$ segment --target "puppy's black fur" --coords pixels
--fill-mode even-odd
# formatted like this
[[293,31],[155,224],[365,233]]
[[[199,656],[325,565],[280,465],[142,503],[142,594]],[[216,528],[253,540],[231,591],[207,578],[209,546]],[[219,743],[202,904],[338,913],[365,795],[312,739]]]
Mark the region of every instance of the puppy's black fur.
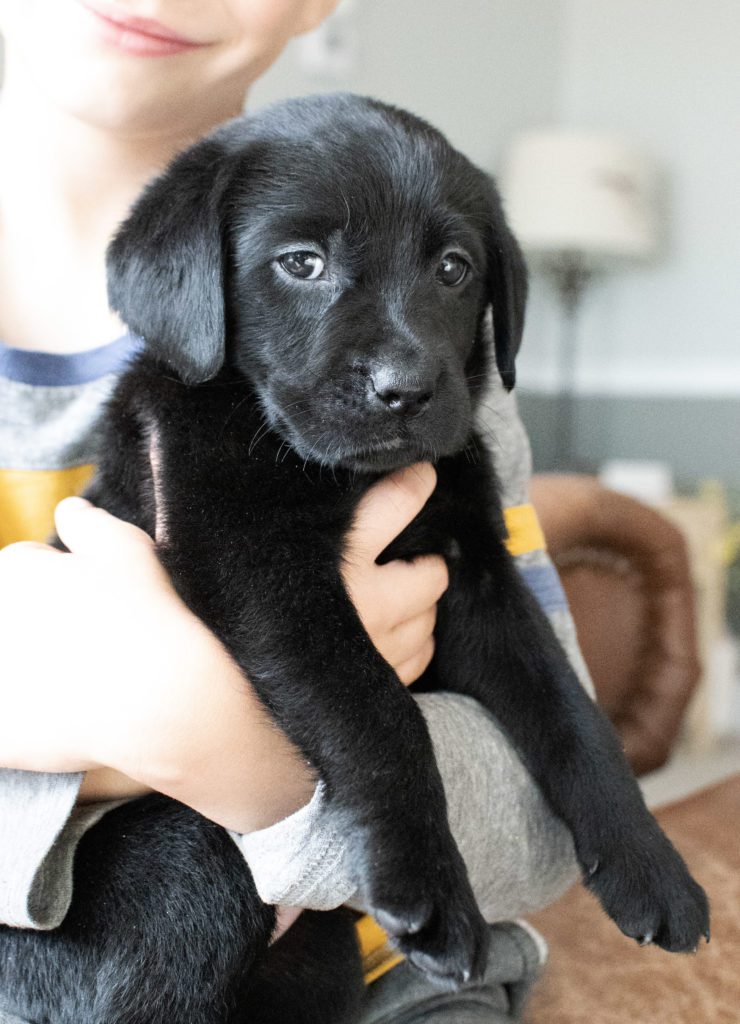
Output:
[[[487,935],[447,823],[444,796],[424,722],[412,698],[369,641],[340,581],[341,549],[359,499],[379,474],[427,458],[437,465],[438,488],[421,515],[384,554],[384,560],[439,551],[449,560],[450,587],[439,607],[436,656],[420,685],[471,694],[497,717],[556,812],[571,828],[586,882],[624,933],[676,951],[692,950],[708,927],[707,899],[645,807],[611,727],[579,685],[539,607],[509,558],[494,471],[472,424],[488,365],[489,310],[498,372],[510,388],[524,318],[525,271],[492,183],[420,119],[370,100],[344,95],[295,101],[229,124],[184,154],[147,189],[108,251],[111,304],[148,343],[116,390],[103,427],[100,470],[89,497],[157,537],[160,556],[181,596],[224,642],[281,728],[313,763],[326,785],[327,806],[346,834],[363,898],[414,964],[446,985],[481,975]],[[86,836],[79,851],[73,908],[60,930],[43,935],[5,929],[0,935],[0,1005],[38,1022],[113,1024],[352,1021],[363,991],[348,918],[310,914],[266,952],[274,915],[256,897],[248,871],[223,831],[162,797],[151,797],[114,811]]]

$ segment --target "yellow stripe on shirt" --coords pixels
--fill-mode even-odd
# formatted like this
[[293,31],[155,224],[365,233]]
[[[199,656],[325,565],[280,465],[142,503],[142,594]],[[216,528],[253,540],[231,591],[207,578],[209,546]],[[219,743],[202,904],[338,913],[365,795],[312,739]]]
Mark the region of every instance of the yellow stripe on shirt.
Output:
[[535,551],[546,549],[546,541],[538,520],[536,511],[530,503],[504,508],[504,518],[508,534],[506,545],[510,554],[515,557]]
[[22,540],[45,541],[54,530],[53,514],[56,504],[64,498],[81,492],[93,474],[94,468],[91,464],[59,470],[22,470],[0,469],[0,547]]
[[[22,540],[44,540],[53,531],[53,511],[57,503],[64,498],[82,491],[92,475],[94,469],[90,464],[58,470],[24,470],[0,469],[0,546]],[[536,512],[532,505],[525,504],[504,509],[504,516],[508,534],[507,547],[513,557],[546,548],[545,539],[538,521]]]
[[355,927],[362,960],[365,983],[369,985],[395,966],[404,960],[404,956],[397,950],[391,946],[386,933],[368,914],[358,920]]

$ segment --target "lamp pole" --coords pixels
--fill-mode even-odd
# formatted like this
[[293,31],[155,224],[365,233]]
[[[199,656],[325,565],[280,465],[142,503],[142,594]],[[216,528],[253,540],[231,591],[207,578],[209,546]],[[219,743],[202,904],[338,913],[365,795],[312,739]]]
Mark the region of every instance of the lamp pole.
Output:
[[593,275],[578,251],[566,251],[548,260],[545,268],[558,293],[562,309],[561,330],[557,369],[557,397],[555,430],[557,469],[573,469],[576,462],[575,442],[576,398],[576,373],[578,362],[578,317],[584,292]]

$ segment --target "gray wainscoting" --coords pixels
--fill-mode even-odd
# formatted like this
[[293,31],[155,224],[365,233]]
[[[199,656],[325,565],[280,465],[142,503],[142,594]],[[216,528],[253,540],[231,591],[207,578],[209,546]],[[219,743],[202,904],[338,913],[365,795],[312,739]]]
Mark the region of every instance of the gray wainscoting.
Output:
[[573,469],[592,471],[607,459],[616,458],[662,460],[671,465],[676,481],[690,483],[706,478],[718,478],[734,489],[740,487],[740,398],[582,396],[575,399],[574,418],[574,464],[566,467],[558,457],[556,424],[558,404],[557,396],[525,391],[519,391],[519,407],[531,439],[536,470]]

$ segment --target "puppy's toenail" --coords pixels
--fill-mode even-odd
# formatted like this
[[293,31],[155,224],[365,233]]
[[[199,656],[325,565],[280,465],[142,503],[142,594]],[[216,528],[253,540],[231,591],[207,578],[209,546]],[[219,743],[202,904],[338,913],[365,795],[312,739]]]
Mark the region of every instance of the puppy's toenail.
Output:
[[652,943],[654,937],[654,933],[649,932],[642,936],[637,939],[638,945],[643,946],[647,945]]

